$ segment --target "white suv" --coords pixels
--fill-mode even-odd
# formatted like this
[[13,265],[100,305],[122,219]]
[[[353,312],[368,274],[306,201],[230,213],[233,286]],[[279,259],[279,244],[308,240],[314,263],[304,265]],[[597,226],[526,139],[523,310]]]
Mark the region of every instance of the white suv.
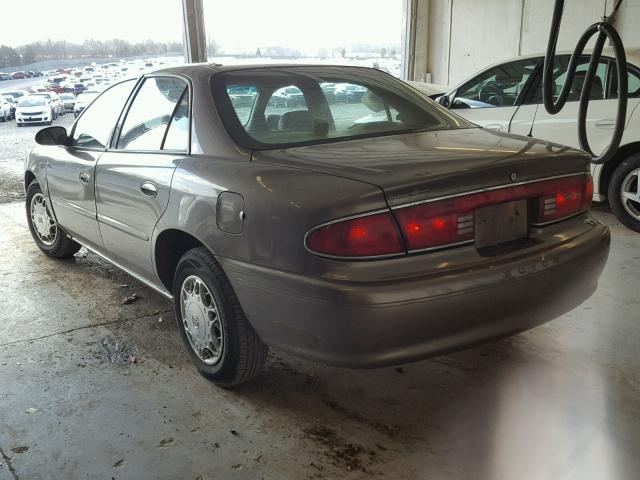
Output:
[[[532,55],[512,59],[490,66],[438,98],[438,102],[465,118],[486,128],[530,136],[578,148],[577,122],[580,94],[589,59],[588,54],[579,62],[572,89],[564,109],[557,115],[549,115],[542,104],[541,85],[543,55]],[[626,49],[629,72],[628,83],[629,97],[626,126],[621,145],[614,159],[605,165],[592,165],[594,182],[594,201],[603,201],[608,198],[611,209],[621,222],[633,230],[640,232],[640,49]],[[604,150],[609,143],[614,126],[617,109],[617,86],[615,65],[612,51],[605,48],[591,93],[587,128],[588,138],[593,151],[598,153]],[[564,83],[570,52],[559,52],[554,73],[557,94]]]

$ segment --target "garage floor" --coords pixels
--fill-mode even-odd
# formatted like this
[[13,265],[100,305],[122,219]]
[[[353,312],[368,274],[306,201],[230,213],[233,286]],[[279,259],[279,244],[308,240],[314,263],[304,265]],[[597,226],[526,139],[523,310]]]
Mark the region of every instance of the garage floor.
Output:
[[[83,249],[72,261],[51,261],[37,251],[26,227],[22,202],[0,205],[0,444],[0,480],[31,479],[317,479],[368,478],[613,479],[636,478],[640,469],[640,289],[640,237],[623,228],[606,211],[597,214],[612,227],[614,245],[597,293],[576,311],[525,334],[466,351],[402,367],[368,371],[351,371],[323,367],[273,351],[263,374],[255,382],[237,391],[220,390],[199,376],[189,364],[173,322],[169,302]],[[134,292],[142,298],[126,305],[121,300]]]

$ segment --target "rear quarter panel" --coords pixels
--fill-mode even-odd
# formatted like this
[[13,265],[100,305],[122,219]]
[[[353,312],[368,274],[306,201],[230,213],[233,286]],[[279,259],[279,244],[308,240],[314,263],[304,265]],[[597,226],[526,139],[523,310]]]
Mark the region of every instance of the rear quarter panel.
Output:
[[[178,229],[191,234],[218,256],[292,272],[304,272],[310,255],[304,247],[304,237],[307,231],[320,224],[341,217],[387,207],[380,188],[365,183],[324,174],[235,158],[225,158],[196,155],[188,158],[179,166],[174,175],[169,205],[154,234],[154,242],[163,230]],[[218,196],[226,190],[240,194],[244,199],[245,222],[241,233],[233,234],[222,231],[217,225],[216,216]]]

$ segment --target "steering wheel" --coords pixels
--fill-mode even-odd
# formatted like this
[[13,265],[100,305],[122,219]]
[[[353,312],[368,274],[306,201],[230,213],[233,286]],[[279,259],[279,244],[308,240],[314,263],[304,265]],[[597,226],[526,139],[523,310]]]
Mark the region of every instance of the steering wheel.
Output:
[[484,85],[480,89],[478,95],[480,101],[482,102],[491,104],[497,106],[504,106],[504,93],[502,89],[494,82],[489,83]]

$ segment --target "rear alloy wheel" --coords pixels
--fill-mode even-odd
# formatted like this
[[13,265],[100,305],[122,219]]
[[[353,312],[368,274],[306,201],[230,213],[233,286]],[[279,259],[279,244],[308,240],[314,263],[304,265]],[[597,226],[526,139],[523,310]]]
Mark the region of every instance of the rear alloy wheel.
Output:
[[73,256],[80,249],[80,245],[70,239],[64,231],[60,228],[51,212],[46,198],[35,179],[27,188],[26,211],[29,228],[36,245],[48,256],[59,258],[65,258]]
[[231,285],[215,258],[206,248],[200,247],[191,250],[184,254],[179,263],[175,273],[173,290],[176,321],[182,338],[193,363],[202,375],[222,387],[229,388],[245,383],[258,373],[266,357],[268,348],[259,338],[244,314]]
[[640,154],[634,154],[626,159],[617,167],[612,176],[610,181],[608,193],[610,208],[619,220],[627,227],[635,231],[640,232]]

